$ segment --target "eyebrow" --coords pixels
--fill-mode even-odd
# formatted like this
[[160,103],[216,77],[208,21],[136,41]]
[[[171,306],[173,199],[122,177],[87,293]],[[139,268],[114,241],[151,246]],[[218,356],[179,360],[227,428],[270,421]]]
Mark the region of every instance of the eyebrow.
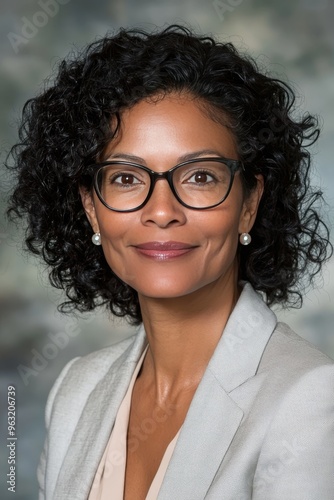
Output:
[[[210,149],[204,149],[185,154],[178,157],[177,162],[179,163],[193,159],[197,158],[204,155],[209,156],[215,156],[222,157],[221,153],[216,150]],[[121,152],[108,155],[105,161],[116,159],[122,159],[142,164],[146,163],[144,159],[135,155],[130,154]]]

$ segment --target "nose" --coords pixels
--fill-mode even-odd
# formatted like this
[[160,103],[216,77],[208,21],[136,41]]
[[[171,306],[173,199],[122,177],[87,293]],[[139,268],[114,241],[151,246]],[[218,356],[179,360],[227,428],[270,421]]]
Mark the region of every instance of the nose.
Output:
[[144,225],[156,225],[162,228],[166,228],[172,226],[183,225],[186,221],[185,207],[182,206],[175,197],[166,179],[162,178],[158,178],[155,183],[153,191],[150,198],[141,211],[141,220]]

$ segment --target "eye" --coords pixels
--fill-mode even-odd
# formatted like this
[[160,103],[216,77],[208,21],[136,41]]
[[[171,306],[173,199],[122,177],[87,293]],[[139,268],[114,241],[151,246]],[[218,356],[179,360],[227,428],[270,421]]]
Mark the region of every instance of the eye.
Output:
[[202,185],[210,183],[216,182],[217,180],[212,173],[207,172],[209,171],[202,170],[198,170],[196,171],[191,173],[183,182],[196,184],[199,185],[203,184]]
[[124,186],[132,186],[140,184],[141,182],[134,174],[126,172],[118,172],[109,177],[109,183],[112,184],[118,184]]

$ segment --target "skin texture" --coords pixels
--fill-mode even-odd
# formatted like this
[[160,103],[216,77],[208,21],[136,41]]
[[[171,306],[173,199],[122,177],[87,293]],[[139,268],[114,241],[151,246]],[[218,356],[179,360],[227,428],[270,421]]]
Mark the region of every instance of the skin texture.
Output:
[[[100,202],[95,193],[81,191],[83,205],[94,232],[100,232],[105,258],[115,273],[138,292],[149,348],[133,391],[128,434],[128,451],[124,499],[144,499],[166,448],[181,426],[194,393],[216,346],[228,318],[239,296],[237,253],[240,232],[251,232],[263,187],[263,180],[259,176],[257,187],[246,200],[239,175],[236,174],[230,194],[222,204],[210,210],[193,210],[183,207],[175,198],[165,180],[159,180],[149,201],[141,210],[130,213],[118,213],[110,211]],[[183,160],[184,155],[203,156],[221,156],[238,160],[234,136],[228,128],[210,119],[190,96],[172,94],[158,100],[142,101],[123,113],[120,132],[107,148],[104,159],[130,159],[159,172],[167,170]],[[141,254],[136,245],[152,242],[177,241],[191,245],[191,251],[172,259],[151,258]],[[165,417],[151,434],[139,435],[140,426],[145,418],[150,418],[158,409]]]

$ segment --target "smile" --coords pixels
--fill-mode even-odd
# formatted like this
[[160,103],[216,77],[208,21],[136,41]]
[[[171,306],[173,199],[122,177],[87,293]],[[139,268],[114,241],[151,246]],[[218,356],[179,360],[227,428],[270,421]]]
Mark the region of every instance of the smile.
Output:
[[158,242],[154,241],[136,245],[134,247],[138,253],[154,260],[162,261],[176,258],[184,255],[194,250],[198,246],[191,245],[181,242],[170,241],[166,242]]

